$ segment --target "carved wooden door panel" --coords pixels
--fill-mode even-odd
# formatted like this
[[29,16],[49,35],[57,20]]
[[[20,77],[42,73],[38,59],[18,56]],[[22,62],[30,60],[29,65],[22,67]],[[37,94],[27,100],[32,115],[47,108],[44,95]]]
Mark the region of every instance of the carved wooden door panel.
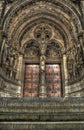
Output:
[[61,95],[61,80],[60,69],[60,65],[58,64],[49,64],[47,65],[46,66],[46,82],[47,92],[47,96],[52,97],[61,97],[62,93]]
[[26,64],[28,65],[25,65],[25,79],[24,83],[25,81],[24,86],[24,92],[23,93],[24,97],[37,97],[38,95],[39,81],[39,65],[32,65],[34,64],[30,65]]

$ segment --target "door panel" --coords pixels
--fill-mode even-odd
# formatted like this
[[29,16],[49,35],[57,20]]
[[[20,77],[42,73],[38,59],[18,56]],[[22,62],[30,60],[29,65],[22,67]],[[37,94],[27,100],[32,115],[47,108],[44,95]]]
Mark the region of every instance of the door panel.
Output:
[[47,94],[49,97],[60,97],[61,95],[61,80],[60,69],[60,65],[58,64],[49,64],[47,65],[46,66],[46,80]]
[[24,90],[23,95],[24,93],[24,97],[37,97],[38,95],[39,81],[39,65],[27,65],[29,64],[25,65],[25,77]]

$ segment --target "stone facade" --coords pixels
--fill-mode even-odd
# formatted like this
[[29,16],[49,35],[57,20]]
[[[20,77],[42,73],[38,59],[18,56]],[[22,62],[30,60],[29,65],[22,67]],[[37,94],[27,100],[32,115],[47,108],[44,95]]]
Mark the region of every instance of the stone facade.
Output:
[[[22,97],[23,95],[24,79],[24,74],[25,68],[24,70],[25,63],[34,63],[36,62],[41,64],[41,59],[40,61],[41,56],[46,58],[45,62],[43,66],[48,62],[49,63],[59,63],[61,64],[62,82],[63,96],[77,96],[82,97],[83,95],[83,85],[80,85],[84,83],[83,79],[84,75],[84,43],[83,32],[84,34],[83,27],[83,5],[83,1],[78,2],[76,1],[61,1],[63,0],[57,1],[43,1],[45,0],[39,1],[37,0],[33,2],[33,1],[23,1],[22,3],[16,0],[14,1],[8,1],[4,2],[3,0],[0,2],[1,16],[1,21],[0,25],[1,27],[0,36],[1,34],[0,59],[1,64],[0,67],[2,73],[3,70],[3,74],[1,73],[1,80],[4,82],[5,86],[4,91],[1,90],[3,94],[5,90],[5,96],[6,96],[6,88],[8,85],[10,90],[15,83],[19,84],[20,88],[18,94],[19,92]],[[46,30],[43,32],[39,34],[39,33],[41,26],[45,26]],[[6,80],[2,79],[2,78],[5,72],[6,77],[4,78],[8,78]],[[7,95],[8,95],[13,97],[12,93],[8,94]],[[45,75],[45,69],[43,73],[42,71],[42,75]],[[8,79],[10,82],[9,83],[5,82]],[[49,53],[49,48],[53,48],[52,49]],[[42,52],[41,51],[43,47],[43,51],[45,50],[45,52]],[[59,46],[58,51],[56,46]],[[13,80],[13,85],[12,82],[9,80]],[[41,85],[44,86],[45,82]],[[28,49],[24,48],[27,46]],[[36,27],[37,29],[39,31],[36,31]],[[25,53],[28,51],[30,53]],[[17,96],[19,95],[15,94],[17,98]],[[32,42],[34,42],[33,46]],[[44,45],[42,45],[43,43],[44,41]],[[17,94],[17,90],[16,88],[16,92]],[[46,87],[45,85],[44,90]],[[17,4],[17,9],[16,7]],[[54,42],[53,44],[51,43]]]
[[[83,110],[84,104],[83,105],[84,89],[84,0],[1,0],[0,3],[0,63],[0,98],[1,106],[0,113],[4,113],[0,118],[3,122],[3,123],[0,123],[0,126],[2,130],[6,127],[12,129],[18,129],[18,123],[15,125],[11,125],[11,123],[7,124],[5,123],[4,128],[3,126],[5,120],[6,122],[9,118],[9,122],[15,120],[15,121],[27,121],[27,125],[28,126],[24,128],[24,122],[23,123],[23,130],[28,128],[31,129],[42,129],[41,127],[43,124],[43,129],[55,129],[62,129],[70,129],[70,123],[68,126],[66,121],[72,121],[71,124],[73,124],[73,121],[79,121],[78,129],[83,129],[84,125],[79,122],[84,120],[83,114]],[[24,86],[25,78],[24,80],[25,68],[25,64],[38,64],[40,71],[39,80],[39,96],[34,99],[29,98],[24,100],[23,94],[25,84]],[[56,97],[54,97],[51,99],[47,97],[46,76],[46,64],[59,64],[61,72],[61,91],[62,95],[61,99]],[[43,122],[51,121],[58,121],[60,122],[64,120],[65,124],[62,124],[62,128],[58,125],[61,123],[47,125],[40,123],[34,124],[32,122],[28,124],[28,121],[36,121],[45,121]],[[11,103],[12,100],[15,106],[15,110],[8,107],[14,107]],[[71,129],[76,130],[76,122]],[[10,111],[15,114],[14,118]],[[24,115],[26,111],[28,116]],[[20,116],[16,115],[17,111]],[[4,106],[8,106],[2,110]],[[42,113],[45,116],[41,116]],[[30,128],[31,123],[33,124]],[[28,110],[25,108],[28,107]],[[12,99],[15,98],[15,100]],[[69,115],[66,114],[69,113]]]

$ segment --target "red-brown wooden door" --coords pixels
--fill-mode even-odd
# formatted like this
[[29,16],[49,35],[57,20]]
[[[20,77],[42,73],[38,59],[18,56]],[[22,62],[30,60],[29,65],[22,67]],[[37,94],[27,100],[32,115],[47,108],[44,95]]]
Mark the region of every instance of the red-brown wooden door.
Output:
[[50,64],[46,65],[46,82],[47,92],[47,96],[52,97],[61,97],[62,96],[61,83],[61,79],[60,66],[59,64]]
[[23,93],[24,97],[37,97],[38,96],[39,86],[39,65],[32,65],[34,64],[30,65],[26,64],[28,65],[25,65],[25,79],[24,83],[25,81],[24,85],[24,89]]
[[[47,64],[46,67],[46,80],[47,96],[50,97],[60,97],[62,96],[61,83],[61,78],[60,65],[58,64]],[[25,76],[24,89],[23,93],[24,97],[38,97],[39,95],[39,73],[40,73],[39,69],[39,65],[27,65],[29,64],[25,65]]]

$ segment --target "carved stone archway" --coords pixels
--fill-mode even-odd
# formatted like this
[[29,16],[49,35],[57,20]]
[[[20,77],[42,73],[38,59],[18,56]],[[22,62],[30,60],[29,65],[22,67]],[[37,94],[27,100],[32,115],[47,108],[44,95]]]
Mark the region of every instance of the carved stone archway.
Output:
[[[24,59],[24,64],[26,64],[26,71],[28,71],[28,73],[26,72],[25,80],[24,95],[25,96],[29,96],[27,95],[34,96],[34,94],[35,96],[34,91],[40,91],[35,93],[39,93],[38,94],[35,95],[43,98],[44,98],[50,95],[60,96],[64,96],[61,94],[63,93],[62,89],[63,87],[61,83],[62,82],[61,73],[62,73],[60,69],[62,66],[63,68],[63,57],[62,53],[63,49],[62,43],[61,43],[54,37],[57,35],[55,31],[55,29],[53,29],[53,27],[46,23],[40,23],[42,24],[37,24],[36,26],[31,28],[27,34],[31,32],[33,39],[31,38],[30,37],[28,42],[24,44],[23,48],[24,52],[24,56],[23,61]],[[27,75],[29,74],[30,66],[33,67],[31,66],[35,67],[36,66],[36,68],[39,67],[39,79],[37,85],[38,83],[39,84],[37,88],[36,89],[32,87],[33,88],[29,88],[28,85],[30,86],[30,84],[28,84],[28,80],[30,82]],[[51,74],[50,72],[49,74],[50,68],[48,71],[48,66],[49,67],[53,68],[52,70]],[[47,76],[45,75],[52,75],[55,77],[49,76],[45,77]],[[29,94],[30,89],[33,93]],[[51,91],[51,94],[48,93],[48,91]],[[48,81],[52,83],[50,85],[48,82]],[[32,84],[33,80],[32,78],[31,83]],[[36,85],[36,83],[32,85],[33,86]],[[55,68],[59,68],[57,69],[54,70],[54,69]],[[56,76],[57,74],[59,75],[58,77]],[[49,77],[51,77],[52,79],[49,79]],[[38,65],[34,65],[37,63]],[[50,86],[49,88],[46,86]],[[28,67],[29,69],[29,70],[27,69]],[[33,75],[32,72],[31,75]],[[58,93],[58,94],[55,93],[59,92]],[[28,66],[29,63],[29,68]],[[23,74],[24,76],[24,71]],[[56,72],[52,72],[54,71]]]
[[[4,17],[1,23],[2,29],[4,33],[3,34],[3,38],[1,43],[0,52],[1,58],[0,62],[1,66],[1,83],[4,89],[2,90],[1,95],[17,97],[22,97],[23,95],[24,70],[24,58],[28,63],[30,62],[35,63],[35,62],[39,63],[41,72],[41,76],[44,75],[45,68],[45,64],[46,62],[51,63],[57,63],[55,62],[61,63],[62,79],[63,92],[63,96],[80,96],[83,94],[82,89],[84,88],[83,85],[83,80],[84,72],[83,68],[84,64],[83,59],[84,54],[83,51],[84,50],[83,45],[83,37],[80,33],[83,28],[81,18],[80,20],[81,14],[79,10],[74,6],[72,2],[65,0],[46,0],[48,1],[42,0],[33,0],[35,1],[30,0],[26,1],[24,0],[20,0],[15,2],[14,2],[12,6],[8,10],[4,16]],[[44,91],[44,89],[42,86],[46,86],[44,82],[41,82],[41,86],[41,90]],[[3,94],[5,90],[8,94]],[[28,55],[26,52],[28,49]],[[32,61],[31,59],[32,56]]]

